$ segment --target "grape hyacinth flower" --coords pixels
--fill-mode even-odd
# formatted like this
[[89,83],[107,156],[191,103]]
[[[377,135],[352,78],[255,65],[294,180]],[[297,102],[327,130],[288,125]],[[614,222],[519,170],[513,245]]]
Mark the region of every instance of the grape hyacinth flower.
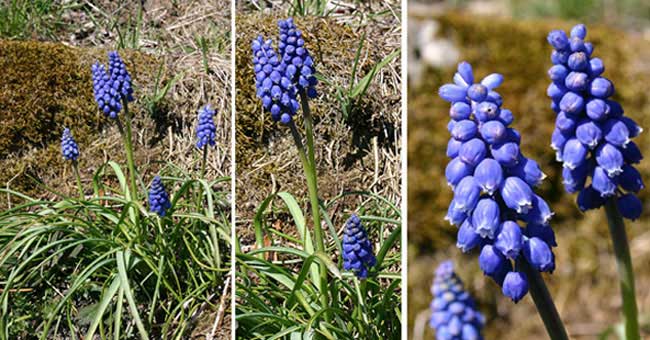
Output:
[[313,61],[308,51],[305,46],[305,42],[302,36],[302,32],[297,29],[292,18],[278,21],[278,25],[280,33],[280,38],[278,44],[279,52],[282,57],[282,62],[285,66],[285,74],[294,84],[299,91],[305,91],[309,98],[314,98],[318,95],[315,87],[317,83]]
[[454,83],[441,86],[439,93],[444,100],[451,102],[449,129],[452,137],[448,145],[447,154],[452,159],[448,164],[445,172],[448,183],[453,188],[454,196],[445,219],[458,227],[457,246],[465,253],[475,248],[479,249],[479,264],[484,273],[502,287],[503,294],[517,302],[527,294],[529,285],[527,275],[520,269],[521,262],[525,262],[538,272],[551,272],[556,268],[552,248],[556,245],[550,221],[553,214],[545,200],[533,192],[533,188],[541,183],[545,176],[536,162],[522,154],[519,148],[521,137],[518,131],[509,126],[513,121],[513,114],[509,110],[501,108],[502,98],[494,89],[502,83],[503,77],[499,74],[491,74],[475,84],[472,66],[466,62],[458,64],[458,71],[454,77]]
[[551,31],[546,39],[554,49],[551,55],[552,67],[547,72],[552,81],[546,92],[552,101],[551,107],[557,114],[555,131],[552,136],[551,147],[556,150],[557,160],[563,163],[563,182],[567,193],[577,193],[577,206],[583,211],[605,207],[611,237],[618,268],[626,339],[640,339],[633,266],[623,218],[634,220],[640,217],[643,205],[636,194],[645,187],[640,174],[632,165],[641,162],[642,156],[639,147],[631,140],[643,131],[635,121],[625,116],[622,106],[611,98],[615,92],[613,83],[603,76],[604,64],[601,59],[593,56],[594,46],[584,40],[587,34],[586,25],[578,24],[571,29],[569,36],[562,30]]
[[92,74],[94,97],[100,110],[109,118],[114,119],[122,109],[123,101],[128,102],[133,101],[131,79],[124,63],[116,51],[113,51],[108,54],[109,58],[108,69],[103,65],[96,61],[92,66]]
[[161,180],[160,176],[155,176],[152,182],[149,192],[149,196],[148,196],[150,211],[155,213],[162,217],[165,216],[167,210],[171,207],[171,203],[169,197]]
[[592,44],[584,40],[587,33],[586,27],[580,23],[572,29],[568,37],[564,31],[556,30],[549,33],[547,40],[554,49],[551,56],[553,65],[548,72],[551,82],[546,92],[552,101],[551,107],[557,114],[556,125],[551,144],[556,153],[557,160],[563,164],[563,183],[567,192],[578,193],[577,204],[582,211],[596,209],[604,205],[608,198],[614,198],[622,215],[629,219],[637,219],[641,213],[641,203],[635,194],[645,187],[640,175],[633,165],[643,159],[638,147],[631,139],[637,136],[642,130],[635,121],[623,115],[623,110],[620,104],[611,98],[615,91],[613,83],[602,75],[604,71],[604,64],[601,59],[592,56],[594,48]]
[[197,139],[196,148],[200,149],[207,145],[214,146],[215,144],[216,127],[215,127],[213,119],[216,110],[211,109],[210,105],[207,105],[198,111],[198,125],[196,129],[196,133]]
[[61,142],[61,148],[64,160],[76,162],[79,156],[78,146],[75,141],[69,129],[70,128],[65,128],[62,135]]
[[297,97],[302,93],[311,98],[318,96],[315,88],[317,81],[315,75],[314,62],[307,49],[301,31],[296,28],[292,18],[278,21],[279,34],[278,47],[277,53],[272,44],[272,39],[265,40],[261,35],[252,41],[254,71],[256,76],[256,87],[257,97],[261,99],[264,109],[270,112],[273,120],[288,124],[292,121],[295,114],[300,107]]
[[430,305],[431,315],[429,322],[430,327],[436,331],[436,340],[480,340],[484,338],[481,333],[485,323],[485,318],[477,309],[475,302],[470,295],[465,289],[461,280],[454,271],[454,267],[451,260],[447,260],[439,265],[436,270],[431,292],[434,297]]
[[264,108],[271,113],[271,117],[275,122],[279,121],[285,124],[289,124],[299,107],[299,104],[296,98],[297,94],[297,89],[291,81],[286,75],[286,68],[275,51],[272,45],[272,40],[265,40],[259,35],[252,43],[254,69],[256,76],[256,91],[257,97],[261,99]]
[[369,239],[366,231],[357,215],[353,214],[346,222],[345,228],[345,232],[342,245],[343,251],[342,257],[344,262],[343,266],[345,270],[353,271],[358,278],[363,279],[367,278],[368,274],[368,270],[376,264],[376,259],[373,250],[373,246]]

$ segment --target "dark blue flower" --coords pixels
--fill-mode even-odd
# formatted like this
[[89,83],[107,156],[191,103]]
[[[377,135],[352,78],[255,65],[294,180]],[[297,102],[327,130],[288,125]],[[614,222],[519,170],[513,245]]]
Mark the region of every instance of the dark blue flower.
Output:
[[112,83],[112,87],[119,93],[122,99],[128,101],[128,102],[133,101],[132,93],[133,93],[130,74],[128,72],[125,64],[117,52],[118,51],[113,51],[108,53],[109,60],[108,69]]
[[73,161],[77,161],[79,154],[78,146],[75,141],[69,129],[65,128],[62,135],[61,142],[61,149],[63,156],[65,160]]
[[369,239],[365,229],[361,223],[361,219],[354,213],[347,221],[345,227],[345,232],[342,245],[343,251],[342,257],[344,262],[343,269],[353,271],[357,277],[363,279],[367,278],[369,269],[376,264],[376,259],[373,250],[373,246]]
[[526,295],[528,291],[528,280],[525,274],[521,272],[511,272],[506,273],[502,286],[502,291],[504,295],[512,299],[515,303],[522,299]]
[[431,292],[434,297],[430,305],[431,315],[429,322],[430,327],[436,331],[436,339],[441,340],[482,340],[482,330],[485,324],[485,317],[478,311],[474,301],[468,292],[464,289],[463,284],[459,277],[455,274],[452,261],[444,261],[436,270]]
[[203,148],[206,145],[215,146],[215,141],[216,127],[215,127],[213,118],[216,110],[211,109],[210,105],[207,105],[198,111],[198,124],[196,130],[197,141],[196,146],[199,149]]
[[292,18],[278,21],[278,25],[280,34],[278,43],[279,53],[282,57],[282,62],[285,66],[286,74],[288,78],[292,81],[299,91],[304,90],[310,98],[315,98],[317,95],[315,88],[317,81],[312,57],[306,47],[301,31],[297,29]]
[[[524,156],[520,149],[521,137],[518,131],[509,126],[514,120],[512,111],[502,108],[502,98],[494,89],[504,81],[501,75],[491,74],[476,84],[470,64],[463,62],[454,77],[454,84],[443,85],[439,91],[440,96],[451,103],[449,129],[451,137],[447,149],[447,154],[451,159],[445,173],[449,185],[453,188],[454,196],[445,218],[452,224],[458,226],[457,247],[466,252],[476,248],[480,249],[479,264],[482,270],[503,288],[503,293],[518,302],[527,292],[526,276],[514,270],[516,261],[532,261],[531,266],[541,271],[552,271],[555,267],[554,256],[546,256],[556,244],[550,221],[553,214],[546,202],[533,191],[533,187],[540,185],[545,176],[537,162]],[[569,138],[582,123],[571,114],[563,113],[564,121],[554,134],[554,147],[559,151],[567,150],[566,155],[558,152],[558,156],[572,160],[568,171],[573,171],[579,176],[580,165],[587,162],[581,151],[582,144],[574,138]],[[562,83],[548,88],[559,103],[566,96],[564,106],[576,111],[583,105],[582,98],[573,98],[563,81],[572,71],[565,66],[558,66],[548,74]],[[570,43],[566,35],[558,33],[550,39],[559,46],[569,49]],[[575,75],[569,87],[578,88],[586,87],[583,75]],[[578,65],[580,56],[573,56],[572,63]],[[579,144],[575,151],[565,145]],[[593,134],[586,130],[583,137],[588,138]],[[555,57],[564,60],[570,60],[568,52],[566,57]],[[539,246],[542,241],[547,247]]]
[[285,67],[272,45],[272,40],[263,40],[262,36],[258,36],[252,43],[253,59],[254,69],[256,76],[256,88],[257,97],[261,99],[264,108],[270,113],[273,120],[288,124],[299,107],[298,101],[296,99],[297,89],[285,73]]
[[94,96],[99,108],[104,114],[106,116],[110,118],[115,119],[122,108],[121,96],[113,86],[110,76],[106,71],[105,66],[97,62],[92,65],[92,73]]
[[558,161],[563,163],[563,182],[566,190],[570,193],[578,192],[577,203],[582,211],[599,208],[607,197],[628,202],[634,207],[634,213],[625,212],[624,216],[636,216],[637,206],[629,196],[643,188],[643,183],[638,172],[631,165],[639,162],[642,158],[641,152],[631,140],[643,130],[631,119],[624,116],[620,104],[610,98],[616,92],[613,83],[601,75],[604,71],[604,65],[601,59],[592,57],[593,45],[584,41],[587,33],[586,27],[581,24],[573,27],[569,39],[563,31],[556,30],[549,32],[548,41],[554,49],[551,56],[553,64],[548,73],[551,80],[547,93],[552,101],[552,108],[557,112],[556,129],[553,134],[551,145],[556,151]]
[[159,176],[155,176],[151,184],[148,197],[150,211],[155,213],[162,217],[166,215],[166,211],[171,208],[171,204],[168,193],[167,193],[163,184]]
[[115,119],[122,108],[123,103],[133,101],[131,78],[124,63],[116,51],[112,51],[108,53],[109,60],[108,65],[108,69],[103,65],[96,61],[92,66],[92,73],[94,96],[100,110],[108,117]]

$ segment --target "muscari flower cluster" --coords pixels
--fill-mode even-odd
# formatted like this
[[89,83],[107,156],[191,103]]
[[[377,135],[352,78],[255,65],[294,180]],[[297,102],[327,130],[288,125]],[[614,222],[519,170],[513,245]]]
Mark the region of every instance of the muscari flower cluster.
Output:
[[449,260],[440,264],[436,270],[431,292],[434,297],[429,307],[432,313],[429,322],[430,327],[436,331],[436,340],[478,340],[483,339],[481,332],[485,324],[485,318],[477,309],[474,301],[467,291],[463,288],[463,283],[454,271],[454,267],[452,262]]
[[252,43],[254,70],[256,77],[256,94],[262,101],[263,107],[270,112],[273,120],[287,124],[291,122],[300,105],[297,99],[302,90],[308,97],[313,98],[317,95],[315,88],[317,81],[314,75],[314,69],[313,60],[305,46],[301,31],[296,28],[292,18],[279,21],[280,38],[278,43],[279,53],[273,48],[271,39],[265,40],[260,34]]
[[369,239],[366,231],[357,215],[353,214],[346,222],[342,245],[343,251],[344,269],[353,271],[357,277],[363,279],[367,278],[369,269],[376,264],[376,259],[373,250],[373,246]]
[[162,217],[165,216],[166,212],[171,206],[168,193],[167,193],[163,184],[159,176],[155,176],[152,182],[149,192],[148,199],[149,203],[150,211],[155,213]]
[[96,61],[92,66],[92,75],[94,96],[100,110],[108,117],[115,119],[122,108],[122,103],[133,101],[131,82],[131,78],[124,63],[116,51],[108,52],[109,61],[108,64],[108,69],[103,65]]
[[198,111],[198,125],[196,129],[197,140],[196,147],[199,149],[203,148],[206,145],[214,146],[215,144],[216,127],[215,127],[213,119],[216,110],[211,109],[210,105],[207,105]]
[[502,288],[503,293],[517,303],[529,290],[527,276],[517,268],[518,261],[526,261],[538,271],[552,272],[556,266],[551,247],[556,246],[554,233],[549,223],[553,214],[544,199],[534,193],[532,188],[540,184],[545,176],[536,162],[522,155],[519,147],[521,136],[517,131],[509,126],[513,121],[513,112],[501,108],[502,98],[494,89],[502,83],[503,77],[499,74],[491,74],[475,84],[471,64],[461,62],[454,77],[454,84],[446,84],[440,88],[439,96],[452,103],[448,128],[452,137],[448,143],[447,154],[452,160],[448,163],[445,173],[448,184],[453,188],[454,194],[445,219],[459,228],[456,245],[465,253],[475,248],[480,248],[479,264],[484,273],[494,279]]
[[636,144],[630,140],[638,135],[642,130],[633,120],[623,115],[623,110],[620,104],[610,98],[615,92],[612,82],[601,75],[604,71],[604,65],[601,59],[592,56],[594,46],[589,42],[585,42],[587,31],[584,25],[580,24],[573,27],[568,37],[563,30],[555,30],[550,32],[547,39],[554,49],[551,55],[553,66],[547,71],[552,82],[548,88],[547,94],[552,100],[551,107],[557,114],[551,145],[556,152],[556,159],[563,164],[563,183],[567,192],[572,193],[579,192],[576,200],[581,211],[598,208],[604,204],[606,199],[614,197],[622,215],[629,219],[637,219],[641,213],[641,201],[633,194],[644,188],[640,173],[631,165],[639,162],[642,158],[641,152]]
[[62,135],[61,142],[61,148],[64,159],[70,161],[75,161],[78,159],[79,155],[78,145],[76,143],[69,129],[70,128],[65,128]]

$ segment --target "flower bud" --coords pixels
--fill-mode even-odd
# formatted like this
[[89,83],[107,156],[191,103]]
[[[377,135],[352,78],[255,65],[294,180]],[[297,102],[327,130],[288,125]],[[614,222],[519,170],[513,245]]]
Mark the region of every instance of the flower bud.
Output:
[[447,184],[453,188],[455,186],[466,176],[471,176],[474,170],[474,167],[462,161],[457,157],[452,160],[447,166],[445,170],[445,175],[447,180]]
[[595,153],[597,164],[605,170],[608,176],[612,177],[616,176],[622,172],[622,168],[624,160],[622,154],[619,149],[615,146],[609,143],[605,143],[598,148]]
[[617,183],[616,179],[608,176],[606,170],[599,166],[596,166],[594,170],[592,177],[592,185],[595,190],[599,192],[601,197],[607,197],[612,196],[616,193]]
[[501,225],[501,229],[497,237],[494,246],[504,255],[508,258],[514,260],[518,257],[524,242],[521,228],[515,221],[506,221]]
[[567,36],[565,32],[561,30],[552,30],[547,37],[547,41],[557,50],[563,50],[568,48],[569,46],[569,41]]
[[535,269],[542,272],[552,272],[555,268],[554,256],[548,244],[541,239],[536,237],[531,237],[524,243],[523,252],[525,257],[528,262]]
[[595,189],[591,185],[581,190],[577,197],[577,204],[580,210],[584,212],[588,210],[595,209],[601,207],[605,202],[604,198],[601,196],[600,192]]
[[487,192],[491,195],[500,187],[503,181],[503,171],[500,164],[495,160],[490,158],[486,158],[481,161],[474,171],[474,177],[477,182],[483,191]]
[[570,169],[574,169],[583,164],[586,160],[588,150],[579,140],[574,138],[567,141],[563,149],[562,156],[563,166]]
[[502,290],[503,294],[512,299],[512,301],[516,303],[527,294],[528,290],[528,283],[525,274],[518,272],[508,272],[504,278]]
[[475,208],[472,213],[472,225],[476,233],[478,233],[483,238],[493,239],[500,223],[500,211],[498,203],[490,198],[484,198],[479,200]]
[[599,125],[593,121],[588,119],[583,119],[578,125],[575,132],[577,138],[582,144],[587,146],[590,149],[595,149],[603,137],[603,133]]
[[573,92],[567,92],[562,98],[560,102],[560,109],[565,112],[569,114],[577,114],[581,112],[584,107],[584,102],[583,97]]
[[454,189],[454,199],[456,203],[456,207],[460,210],[468,213],[472,211],[476,205],[478,201],[480,194],[480,188],[473,176],[468,176],[463,178]]
[[515,143],[510,142],[506,143],[493,145],[491,149],[493,158],[499,162],[503,166],[507,167],[511,167],[515,166],[518,162],[520,151],[519,146]]
[[455,123],[452,128],[450,132],[453,138],[463,142],[474,138],[477,133],[478,129],[477,125],[471,120],[462,120]]
[[640,174],[634,167],[628,164],[624,164],[622,168],[622,172],[618,178],[619,184],[624,190],[633,192],[637,192],[644,188],[644,184]]
[[486,87],[480,84],[474,84],[468,87],[467,94],[468,96],[472,101],[479,102],[483,101],[487,96],[488,90]]
[[615,146],[625,148],[630,141],[630,132],[626,124],[622,120],[618,119],[608,119],[603,125],[604,139],[609,143]]
[[589,92],[593,96],[599,98],[606,98],[611,96],[614,92],[614,88],[612,82],[607,79],[602,77],[598,77],[593,79],[591,83]]
[[475,166],[479,163],[486,157],[487,151],[485,144],[483,141],[477,138],[475,138],[463,143],[459,151],[459,158],[464,162],[470,165]]
[[589,118],[596,121],[602,121],[606,119],[610,112],[610,106],[602,99],[595,98],[588,101],[586,105],[586,113]]
[[494,246],[490,245],[485,245],[482,249],[479,258],[479,266],[483,272],[487,275],[494,275],[502,272],[504,268],[511,270],[511,264],[500,251],[497,250]]
[[533,193],[529,185],[519,178],[517,177],[509,177],[505,179],[500,191],[500,192],[505,204],[510,208],[521,214],[526,214],[532,207]]
[[468,252],[476,247],[481,244],[482,240],[481,235],[477,234],[471,223],[469,222],[469,218],[463,222],[458,231],[457,237],[457,241],[456,246],[464,253]]
[[546,176],[544,174],[536,161],[522,156],[517,165],[509,169],[509,173],[522,179],[531,186],[538,186],[543,180]]
[[498,105],[492,102],[487,101],[483,101],[478,104],[476,108],[475,115],[478,121],[483,122],[497,118],[500,112],[499,111]]
[[492,120],[486,122],[481,125],[480,130],[481,135],[486,142],[491,145],[497,144],[503,141],[506,135],[506,128],[500,121],[496,120]]
[[496,73],[492,73],[481,80],[481,85],[485,86],[487,89],[491,91],[500,86],[503,81],[503,76],[500,74]]
[[460,121],[465,119],[469,119],[471,115],[471,108],[467,103],[461,102],[455,102],[451,107],[450,112],[450,116],[453,120]]
[[442,86],[439,90],[439,96],[445,100],[449,102],[456,102],[465,101],[466,97],[466,92],[467,92],[466,88],[456,85],[451,84],[447,84]]
[[642,206],[641,202],[635,195],[631,194],[625,194],[617,199],[617,203],[618,209],[623,217],[631,220],[635,220],[639,218],[641,214],[642,210]]

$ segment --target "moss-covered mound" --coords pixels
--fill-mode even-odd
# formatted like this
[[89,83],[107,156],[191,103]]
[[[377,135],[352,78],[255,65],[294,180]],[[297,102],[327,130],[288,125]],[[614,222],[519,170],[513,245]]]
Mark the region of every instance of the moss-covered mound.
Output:
[[[506,80],[498,90],[504,98],[504,107],[512,110],[515,117],[513,126],[521,132],[523,153],[537,160],[548,177],[540,190],[556,214],[552,223],[557,233],[560,246],[556,250],[558,269],[549,279],[553,291],[561,303],[570,296],[581,300],[574,307],[563,311],[564,322],[609,322],[617,318],[618,289],[613,280],[615,275],[603,212],[580,213],[574,204],[575,196],[565,193],[561,181],[561,165],[555,161],[554,152],[549,146],[555,118],[545,91],[549,83],[546,71],[551,66],[550,57],[551,48],[546,41],[548,31],[555,28],[569,29],[573,23],[532,21],[516,22],[500,19],[451,14],[436,18],[441,25],[440,35],[450,39],[461,50],[461,58],[471,63],[478,79],[494,71],[503,74]],[[408,207],[410,326],[418,311],[427,307],[427,299],[413,297],[428,296],[432,263],[448,257],[456,258],[464,269],[464,278],[480,295],[480,301],[492,320],[488,327],[490,338],[509,339],[545,337],[541,323],[536,319],[532,305],[525,302],[515,306],[500,296],[496,286],[479,272],[475,253],[463,257],[455,247],[456,229],[443,220],[451,197],[451,190],[447,187],[444,172],[447,161],[445,150],[449,135],[446,129],[449,105],[437,96],[439,86],[451,81],[456,68],[427,70],[420,85],[410,84],[408,95],[408,176],[409,180]],[[650,51],[647,43],[618,31],[590,24],[588,38],[595,46],[595,55],[603,59],[606,67],[604,75],[613,81],[617,89],[616,99],[620,101],[628,115],[647,128],[650,124],[650,98],[647,93],[650,76],[648,58]],[[638,262],[640,277],[637,287],[650,285],[648,279],[650,271],[646,263]],[[635,140],[646,156],[650,153],[648,134],[644,133]],[[631,237],[640,235],[648,226],[629,222]],[[650,182],[650,162],[643,161],[638,169],[646,180]],[[589,304],[590,317],[577,313]],[[650,209],[646,208],[641,221],[648,221]],[[647,189],[640,193],[645,202],[650,195]],[[517,324],[516,330],[503,324]],[[599,262],[606,257],[606,263]]]
[[[382,69],[347,121],[343,116],[340,104],[336,98],[336,85],[347,89],[351,76],[355,56],[364,28],[355,33],[351,27],[327,18],[296,18],[296,24],[303,32],[307,46],[315,60],[316,69],[326,80],[318,84],[319,97],[309,103],[315,118],[315,133],[319,179],[319,189],[322,199],[328,199],[345,190],[366,190],[375,182],[373,189],[378,192],[385,191],[386,196],[391,200],[399,195],[399,151],[400,91],[399,84],[387,81],[391,74],[388,68]],[[259,202],[275,190],[286,190],[300,197],[306,197],[306,188],[300,162],[288,128],[283,125],[273,123],[269,114],[264,112],[260,102],[255,93],[255,80],[252,63],[251,41],[260,34],[277,42],[278,33],[277,22],[280,17],[258,14],[237,15],[236,76],[236,142],[238,215],[247,218],[252,217]],[[380,36],[369,34],[359,64],[358,77],[365,75],[376,64],[398,47],[399,39],[395,38],[396,44],[391,43],[379,44]],[[390,64],[393,68],[400,63],[398,57]],[[298,118],[297,126],[303,126]]]
[[[91,66],[95,61],[107,62],[106,50],[69,47],[63,44],[26,41],[0,41],[0,68],[3,72],[0,81],[0,166],[3,170],[0,174],[0,183],[8,183],[9,188],[30,194],[36,183],[26,175],[41,179],[48,178],[48,173],[61,173],[64,168],[59,148],[60,136],[64,126],[70,128],[79,145],[95,144],[104,127],[109,127],[110,123],[98,110],[93,98]],[[136,52],[120,51],[131,73],[137,90],[152,80],[159,64],[154,57]],[[96,164],[109,155],[107,146],[100,143],[96,148],[82,148],[81,166]],[[97,157],[88,157],[92,152]]]

